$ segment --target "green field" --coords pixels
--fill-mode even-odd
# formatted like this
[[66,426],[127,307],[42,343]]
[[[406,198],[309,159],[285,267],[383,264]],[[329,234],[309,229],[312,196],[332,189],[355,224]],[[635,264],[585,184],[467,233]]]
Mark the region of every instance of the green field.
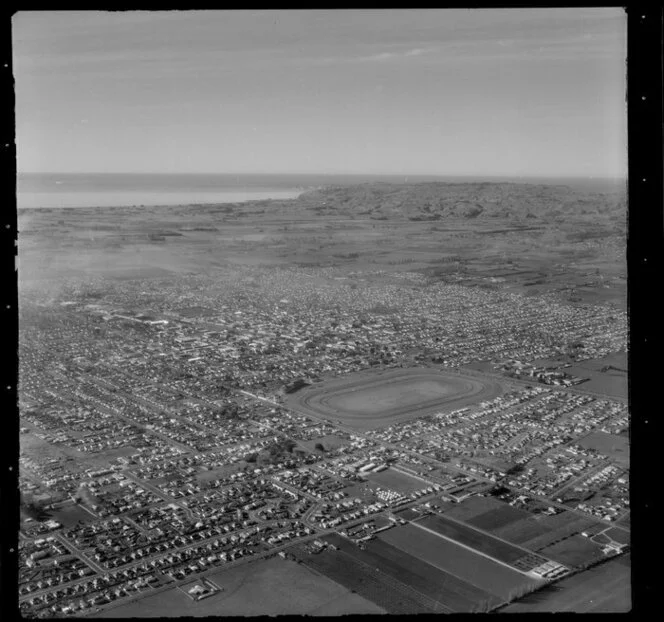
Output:
[[507,601],[519,594],[541,583],[524,574],[469,550],[451,541],[409,524],[392,529],[380,534],[380,539],[456,577],[498,597],[503,601]]
[[500,602],[495,596],[429,564],[380,539],[369,542],[363,550],[339,536],[331,536],[326,539],[332,542],[345,553],[364,564],[371,570],[376,569],[441,604],[443,611],[458,612],[487,611]]
[[492,398],[501,393],[501,387],[495,383],[457,374],[443,374],[427,369],[412,368],[374,372],[365,372],[338,378],[306,388],[289,397],[289,403],[292,407],[309,412],[314,416],[320,416],[364,429],[385,426],[433,412],[441,408],[453,408]]
[[273,558],[206,575],[223,590],[198,602],[192,600],[181,590],[175,588],[103,611],[98,617],[128,618],[132,617],[225,616],[291,615],[309,615],[324,616],[331,615],[384,613],[382,609],[358,595],[351,592],[337,583],[295,562]]
[[500,502],[502,505],[479,515],[468,518],[466,522],[475,527],[489,531],[497,529],[516,522],[520,520],[531,518],[531,514],[526,511],[514,508],[505,503]]
[[572,568],[581,567],[601,559],[604,557],[600,545],[596,544],[589,539],[579,535],[574,535],[570,537],[544,548],[539,549],[539,553],[547,557]]
[[52,518],[62,524],[66,528],[70,528],[76,525],[79,521],[86,523],[95,520],[95,517],[78,504],[71,503],[61,508],[52,510],[50,512]]
[[623,531],[625,530],[612,528],[607,531],[606,533],[612,540],[622,544],[629,544],[631,540],[630,533]]
[[428,516],[418,521],[419,524],[456,541],[470,547],[505,563],[511,564],[529,553],[508,543],[476,530],[466,525],[453,521],[442,516]]
[[629,611],[631,607],[631,594],[630,565],[626,564],[623,556],[562,580],[553,586],[527,596],[520,600],[511,604],[499,612],[504,613],[571,612],[578,613],[620,613]]
[[628,378],[626,373],[613,371],[603,372],[591,369],[582,365],[575,365],[563,370],[574,376],[588,379],[587,381],[575,386],[575,388],[581,391],[587,391],[611,397],[627,399],[628,395]]
[[610,434],[598,431],[599,432],[593,432],[579,441],[579,445],[585,448],[595,449],[599,452],[612,458],[626,466],[629,464],[630,453],[629,440],[627,437]]
[[516,521],[495,529],[487,529],[496,536],[534,551],[538,551],[559,541],[596,526],[598,522],[590,517],[586,518],[575,513],[565,511],[554,516],[542,515],[531,515],[527,518]]
[[427,487],[427,484],[423,481],[391,469],[388,469],[379,473],[372,473],[368,475],[369,481],[377,484],[382,487],[390,489],[403,494],[408,494],[414,491]]
[[512,522],[495,529],[485,528],[499,537],[516,544],[525,546],[525,543],[535,540],[537,538],[546,538],[548,534],[552,534],[552,529],[548,526],[540,522],[533,517],[529,517]]
[[332,395],[325,400],[325,404],[333,409],[375,416],[386,410],[397,408],[411,408],[428,401],[446,398],[462,390],[464,385],[453,380],[441,379],[416,379],[405,378],[386,385],[378,384],[361,387],[340,394]]
[[[459,503],[453,505],[444,513],[456,519],[470,523],[478,517],[485,515],[489,516],[489,512],[496,512],[500,511],[505,512],[511,516],[517,512],[521,512],[521,516],[526,517],[530,515],[527,512],[516,510],[501,500],[491,497],[473,496]],[[483,525],[481,528],[486,529]]]

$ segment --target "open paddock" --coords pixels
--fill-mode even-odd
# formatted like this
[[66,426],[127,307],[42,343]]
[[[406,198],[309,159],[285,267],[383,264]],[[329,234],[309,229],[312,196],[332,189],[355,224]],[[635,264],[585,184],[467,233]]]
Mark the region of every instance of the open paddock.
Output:
[[457,408],[479,401],[491,399],[502,392],[498,384],[456,374],[443,374],[432,370],[415,368],[358,373],[308,387],[291,396],[288,401],[290,406],[308,414],[362,429],[378,428],[443,410]]
[[590,517],[585,517],[573,512],[566,511],[552,516],[542,514],[532,515],[528,518],[517,521],[491,531],[496,536],[534,551],[538,551],[559,541],[592,528],[598,524],[597,520]]
[[631,541],[630,533],[620,529],[611,528],[605,532],[607,536],[617,543],[629,545]]
[[511,507],[506,502],[491,496],[474,495],[460,502],[450,504],[444,511],[445,515],[459,521],[465,522],[477,527],[488,531],[501,524],[508,524],[517,520],[531,516],[529,512]]
[[61,523],[65,529],[69,529],[75,527],[79,522],[83,523],[94,522],[97,518],[80,505],[75,503],[69,503],[56,509],[50,510],[51,518]]
[[579,445],[585,448],[593,449],[617,461],[626,466],[629,464],[630,454],[629,440],[628,437],[605,433],[606,432],[597,431],[589,434],[579,441]]
[[527,543],[536,538],[540,538],[552,532],[551,528],[540,522],[534,517],[523,518],[518,520],[494,529],[487,529],[499,537],[515,544],[526,546]]
[[528,554],[524,550],[465,525],[441,516],[426,516],[417,523],[445,536],[505,563],[510,564]]
[[368,542],[363,550],[343,538],[332,536],[326,539],[332,542],[348,555],[369,566],[375,568],[439,603],[442,611],[459,612],[488,611],[500,602],[496,597],[395,547],[380,539]]
[[499,613],[524,613],[555,612],[591,613],[623,613],[631,610],[631,581],[629,564],[624,563],[625,555],[564,579],[551,586],[529,595],[501,609]]
[[175,588],[105,610],[95,617],[129,618],[134,617],[227,616],[286,615],[340,615],[352,613],[383,613],[382,609],[356,594],[351,594],[347,589],[302,565],[276,557],[209,574],[208,578],[222,590],[200,601],[191,600],[181,589]]
[[575,390],[591,392],[612,398],[628,399],[628,378],[626,373],[612,370],[605,372],[594,370],[581,366],[574,365],[564,370],[571,375],[582,378],[587,378],[587,381],[575,386]]
[[376,473],[371,473],[367,476],[369,481],[382,487],[390,489],[402,494],[408,494],[414,491],[427,487],[427,484],[421,480],[390,468],[384,471]]
[[601,545],[594,543],[590,538],[586,538],[580,535],[573,535],[547,547],[540,548],[538,552],[543,555],[560,563],[572,568],[580,568],[604,558]]
[[335,551],[327,550],[317,554],[309,554],[302,551],[298,546],[290,550],[303,564],[319,573],[325,577],[331,579],[352,592],[370,601],[383,612],[395,615],[403,614],[432,613],[422,602],[416,593],[408,593],[403,583],[391,579],[385,574],[379,572],[340,550]]
[[380,534],[380,539],[474,586],[499,598],[501,602],[506,602],[538,586],[541,582],[470,550],[449,540],[410,524],[386,531]]
[[515,508],[499,500],[500,505],[484,513],[468,518],[466,522],[475,527],[492,532],[497,529],[511,524],[521,520],[530,518],[532,516],[526,511]]

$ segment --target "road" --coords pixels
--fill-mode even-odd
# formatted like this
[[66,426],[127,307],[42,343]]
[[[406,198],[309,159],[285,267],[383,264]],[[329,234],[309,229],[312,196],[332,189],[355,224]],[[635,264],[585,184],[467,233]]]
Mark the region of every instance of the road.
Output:
[[174,504],[185,511],[190,519],[196,519],[198,517],[192,510],[182,503],[174,499],[153,485],[139,478],[129,470],[124,470],[123,475],[145,489],[169,504]]
[[82,550],[77,547],[60,533],[54,533],[53,536],[66,548],[84,562],[98,574],[104,574],[108,571],[88,557]]
[[[336,533],[339,529],[332,529],[311,534],[295,541],[291,540],[263,552],[226,563],[221,566],[215,566],[214,571],[218,571],[220,567],[230,568],[243,563],[249,563],[277,553],[291,546],[295,543],[302,543],[331,534]],[[463,469],[447,463],[443,464],[420,453],[393,443],[379,442],[384,446],[413,456],[427,464],[433,464],[457,473],[470,476],[477,480],[493,484],[493,480],[474,473],[469,473]],[[307,411],[302,411],[291,406],[286,406],[268,398],[257,395],[245,390],[227,387],[232,391],[277,408],[282,408],[321,422],[331,422],[326,418]],[[144,597],[148,594],[154,594],[181,585],[191,582],[193,577],[203,576],[211,569],[202,569],[200,573],[190,575],[180,581],[170,581],[168,584],[155,589],[151,588],[146,592],[140,593],[116,603],[111,603],[104,609],[122,605],[135,599]],[[108,570],[97,564],[69,541],[59,534],[55,534],[59,541],[71,552],[78,557],[97,573],[101,575],[108,574]],[[158,489],[140,479],[129,471],[124,471],[125,475],[166,502],[175,504],[187,511],[189,515],[193,516],[192,511],[163,493]],[[116,409],[109,408],[94,396],[79,396],[76,391],[70,391],[61,387],[58,389],[77,398],[91,399],[102,410],[114,416],[119,416],[141,427],[141,422],[119,413]],[[555,502],[548,498],[535,495],[528,491],[514,488],[518,491],[549,504],[574,513],[585,518],[592,518],[588,514]],[[21,602],[28,600],[36,596],[89,581],[94,577],[85,577],[78,580],[59,586],[26,595],[21,598]],[[205,545],[210,542],[224,536],[216,535],[207,539],[185,545],[169,550],[167,554],[176,553],[180,551]],[[376,442],[374,438],[349,426],[334,422],[335,427],[357,437],[366,439],[372,443]],[[167,436],[149,429],[150,433],[161,438],[166,442],[179,447],[188,453],[192,451],[190,447],[176,442]],[[271,478],[295,493],[307,497],[317,504],[321,501],[312,495],[299,490],[275,478]],[[140,398],[134,398],[133,401],[153,410],[166,410],[157,404]],[[436,497],[437,492],[407,504],[398,509],[410,507]],[[348,528],[366,521],[369,516],[362,517],[338,527],[339,528]],[[155,558],[146,558],[122,567],[122,570],[141,565]],[[575,391],[567,388],[551,386],[550,389],[589,395],[584,391]],[[212,428],[185,420],[201,429],[213,432]],[[419,528],[429,531],[440,537],[445,537],[417,523],[413,523]],[[434,484],[422,476],[406,473],[412,476],[417,477],[429,485]],[[481,377],[485,375],[469,370],[463,369],[462,373],[467,373]],[[611,527],[629,533],[629,529],[610,523]],[[391,514],[391,509],[371,516],[372,517]],[[534,384],[514,379],[509,380],[528,386]],[[316,508],[315,504],[305,515],[308,519]],[[216,405],[196,396],[190,396],[196,399],[217,407]],[[104,384],[108,387],[111,383],[97,381],[96,384]],[[86,615],[90,615],[102,609],[98,608]],[[263,426],[275,430],[264,424],[256,422]],[[530,552],[523,548],[524,554]],[[482,553],[472,549],[476,553]]]
[[[485,483],[496,484],[495,481],[476,473],[472,473],[448,463],[441,463],[428,456],[396,444],[380,441],[380,444],[393,450],[415,456],[426,464],[434,464],[439,467],[461,474],[470,476]],[[547,497],[536,495],[527,490],[510,486],[508,487],[522,494],[583,517],[604,521],[602,519],[555,501]],[[286,407],[273,401],[240,389],[241,393],[266,403],[278,406],[287,410],[291,410],[303,416],[329,423],[328,419],[308,411],[303,411],[290,405]],[[372,437],[353,428],[334,422],[335,427],[354,435],[376,443]],[[610,522],[612,526],[629,534],[630,530]],[[559,390],[567,391],[566,387]],[[527,385],[532,387],[532,382]]]
[[518,378],[505,376],[497,373],[483,372],[465,367],[461,367],[457,369],[462,373],[482,378],[483,377],[494,381],[511,382],[529,387],[540,387],[558,391],[566,392],[594,397],[601,399],[621,402],[622,403],[628,403],[628,398],[620,397],[593,392],[576,388],[574,386],[568,387],[553,385],[549,385],[537,382],[520,379]]

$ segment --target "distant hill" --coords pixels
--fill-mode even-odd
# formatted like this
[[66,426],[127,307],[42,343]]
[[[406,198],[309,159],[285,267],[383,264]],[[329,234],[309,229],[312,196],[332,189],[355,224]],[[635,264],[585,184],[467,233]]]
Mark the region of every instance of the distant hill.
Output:
[[372,183],[350,186],[330,186],[304,193],[296,200],[300,207],[323,214],[337,211],[367,218],[382,219],[405,218],[413,220],[441,220],[447,218],[488,219],[500,219],[554,222],[569,219],[598,219],[605,223],[623,224],[626,220],[626,193],[622,189],[605,193],[580,191],[568,186],[509,183],[435,183],[410,184]]

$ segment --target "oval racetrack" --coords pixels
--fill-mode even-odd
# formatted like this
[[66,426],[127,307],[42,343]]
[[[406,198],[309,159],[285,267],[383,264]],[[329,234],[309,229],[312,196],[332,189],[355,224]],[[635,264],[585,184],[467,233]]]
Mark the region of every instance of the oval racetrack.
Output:
[[309,387],[291,397],[289,403],[294,407],[318,417],[340,422],[354,427],[367,429],[387,426],[405,420],[445,410],[450,410],[495,397],[501,393],[501,387],[494,383],[484,383],[477,379],[453,373],[443,373],[430,369],[394,369],[377,372],[365,372],[333,380]]

